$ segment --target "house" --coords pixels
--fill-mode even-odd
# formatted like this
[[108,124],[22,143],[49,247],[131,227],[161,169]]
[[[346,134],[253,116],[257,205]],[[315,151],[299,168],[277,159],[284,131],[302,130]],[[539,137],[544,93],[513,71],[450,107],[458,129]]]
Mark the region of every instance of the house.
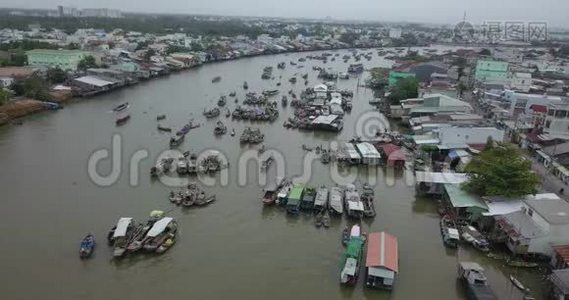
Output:
[[547,194],[540,194],[533,196],[526,196],[522,201],[522,206],[520,211],[495,217],[496,229],[502,233],[501,237],[505,242],[507,247],[515,254],[538,253],[552,256],[555,252],[553,246],[564,245],[569,244],[569,203],[559,197],[555,194],[549,193]]
[[367,242],[366,269],[366,287],[391,289],[394,285],[396,276],[398,272],[398,263],[399,259],[398,254],[398,242],[396,237],[385,232],[377,232],[369,234]]
[[510,113],[510,114],[514,114],[514,112],[524,113],[528,113],[533,105],[540,105],[547,106],[552,103],[558,103],[562,101],[562,98],[558,96],[554,96],[538,94],[533,94],[521,93],[511,90],[505,90],[502,97],[501,94],[498,99],[510,104],[506,107]]
[[510,76],[510,89],[522,92],[529,92],[532,84],[532,77],[531,73],[517,72],[513,72]]
[[563,139],[569,138],[569,98],[559,98],[549,102],[547,108],[547,115],[545,119],[543,130],[544,133],[554,137],[565,138]]
[[36,49],[25,52],[28,58],[28,65],[33,66],[42,66],[50,68],[55,68],[57,67],[63,70],[69,71],[73,71],[77,70],[78,63],[82,60],[81,59],[88,55],[88,53],[83,51],[77,50],[56,50],[40,49]]
[[429,94],[417,99],[412,99],[402,100],[400,105],[403,107],[403,117],[408,118],[413,117],[433,115],[439,113],[469,113],[473,111],[471,105],[466,102],[460,100],[443,94]]
[[485,144],[490,136],[494,141],[504,141],[504,130],[498,129],[494,127],[440,127],[437,136],[441,145],[445,146],[447,149],[456,148],[466,148],[471,145]]
[[470,194],[460,188],[459,184],[446,183],[444,187],[443,199],[449,204],[450,210],[458,220],[464,220],[469,223],[477,220],[482,217],[483,213],[488,211],[488,207],[484,201],[478,197]]
[[503,83],[508,82],[508,75],[509,63],[504,61],[499,61],[480,59],[477,63],[475,73],[475,80],[483,82],[485,81],[490,82],[496,82]]

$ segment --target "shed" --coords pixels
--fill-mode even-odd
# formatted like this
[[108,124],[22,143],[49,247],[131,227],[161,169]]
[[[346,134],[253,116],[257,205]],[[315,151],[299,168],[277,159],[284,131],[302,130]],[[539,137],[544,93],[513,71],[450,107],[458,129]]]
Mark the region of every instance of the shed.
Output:
[[356,144],[356,147],[362,158],[362,162],[363,164],[372,165],[379,165],[381,161],[381,155],[373,145],[367,142],[364,142]]
[[361,163],[361,157],[354,145],[355,144],[349,143],[345,143],[343,147],[342,148],[342,155],[341,159],[349,162],[353,164],[357,164]]
[[382,151],[384,155],[387,159],[387,166],[393,167],[397,166],[398,167],[404,167],[404,166],[406,159],[406,154],[401,151],[400,147],[390,143],[381,146]]

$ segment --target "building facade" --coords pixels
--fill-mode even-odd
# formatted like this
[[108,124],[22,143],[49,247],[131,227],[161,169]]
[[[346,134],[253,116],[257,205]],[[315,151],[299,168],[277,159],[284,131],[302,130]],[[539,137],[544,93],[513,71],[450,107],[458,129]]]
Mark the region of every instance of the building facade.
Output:
[[89,53],[83,51],[77,50],[57,50],[35,49],[26,52],[28,59],[28,65],[35,66],[42,66],[51,68],[55,68],[57,67],[63,70],[69,71],[73,71],[77,70],[78,63]]

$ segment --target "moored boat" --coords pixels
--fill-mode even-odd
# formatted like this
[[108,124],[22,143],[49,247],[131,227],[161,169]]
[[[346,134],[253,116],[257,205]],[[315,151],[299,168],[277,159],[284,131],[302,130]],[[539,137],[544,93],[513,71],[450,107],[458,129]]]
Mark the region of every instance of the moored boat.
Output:
[[295,184],[288,195],[287,200],[287,213],[293,215],[297,215],[300,211],[300,203],[301,203],[304,190],[304,185],[300,184]]
[[487,239],[477,230],[473,226],[467,225],[468,226],[463,226],[461,229],[462,233],[461,237],[467,242],[471,244],[477,249],[483,252],[488,252],[490,251],[489,246],[490,245]]
[[119,105],[114,108],[113,107],[113,111],[118,112],[122,111],[128,108],[129,107],[129,103],[127,102],[124,103]]
[[398,272],[398,242],[396,237],[385,232],[379,232],[375,233],[370,233],[366,242],[367,243],[366,270],[366,286],[372,288],[392,289]]
[[355,188],[354,184],[349,184],[346,188],[344,195],[345,208],[349,217],[357,219],[361,219],[364,214],[364,207],[359,194]]
[[143,246],[144,250],[154,252],[163,244],[166,240],[171,238],[171,234],[176,234],[177,230],[177,224],[174,218],[170,217],[164,217],[155,222],[151,228],[148,232],[146,236],[148,238],[147,242]]
[[83,239],[80,245],[80,247],[79,254],[81,259],[85,259],[90,257],[94,251],[96,243],[93,235],[89,233]]
[[130,115],[128,114],[122,114],[116,117],[115,124],[118,126],[125,124],[130,118]]
[[329,200],[330,210],[333,214],[338,215],[342,215],[343,213],[343,202],[342,204],[343,193],[342,189],[338,187],[333,187],[330,189]]
[[460,237],[459,232],[454,223],[449,216],[443,216],[440,221],[440,228],[443,241],[445,245],[450,248],[457,248]]
[[488,285],[486,276],[484,274],[484,270],[478,263],[472,262],[460,262],[458,266],[458,277],[461,282],[466,286],[467,291],[468,299],[481,300],[491,300],[496,299],[494,294]]
[[355,285],[358,279],[361,260],[363,255],[363,241],[361,237],[351,237],[348,242],[346,251],[343,258],[343,267],[340,273],[340,283],[348,285]]
[[212,83],[216,83],[220,81],[221,81],[221,76],[217,76],[212,79]]
[[133,219],[134,218],[124,217],[119,219],[116,226],[115,226],[110,240],[114,248],[113,253],[113,257],[120,257],[124,255],[133,233],[136,225]]
[[314,202],[314,211],[319,212],[326,210],[327,210],[328,206],[328,189],[324,186],[322,186],[317,190]]
[[185,136],[183,135],[176,135],[172,136],[169,143],[170,145],[170,147],[176,147],[180,145],[183,141]]

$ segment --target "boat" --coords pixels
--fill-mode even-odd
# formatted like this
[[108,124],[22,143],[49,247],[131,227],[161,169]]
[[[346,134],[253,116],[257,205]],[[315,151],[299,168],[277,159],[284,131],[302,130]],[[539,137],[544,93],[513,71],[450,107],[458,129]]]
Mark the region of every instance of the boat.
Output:
[[529,289],[524,286],[519,280],[512,275],[509,276],[511,282],[512,282],[514,286],[515,286],[519,289],[524,292],[529,292]]
[[169,143],[170,145],[170,147],[176,147],[180,145],[183,141],[185,136],[183,135],[174,135],[176,136],[172,136]]
[[316,194],[316,190],[314,188],[310,187],[305,187],[300,206],[300,209],[306,211],[312,211],[314,207],[314,203]]
[[391,289],[393,288],[398,271],[398,265],[399,261],[398,254],[398,241],[396,237],[386,232],[377,232],[373,233],[370,233],[367,242],[366,271],[365,285],[368,287],[373,288]]
[[287,213],[291,215],[297,215],[300,211],[300,203],[301,203],[304,190],[304,185],[300,184],[295,184],[292,188],[290,192],[287,197],[287,201],[286,205],[287,209]]
[[225,96],[221,96],[218,100],[217,105],[221,107],[225,106],[226,104],[226,98]]
[[[262,171],[266,171],[272,163],[274,160],[275,159],[271,156],[270,156],[265,160],[263,161],[260,167]],[[259,150],[260,152],[262,148],[264,152],[264,147],[263,147]]]
[[188,161],[184,158],[183,157],[179,159],[176,165],[176,169],[177,173],[183,175],[183,174],[187,174],[188,170]]
[[297,78],[295,77],[291,77],[289,80],[290,83],[295,84],[297,82]]
[[93,235],[89,233],[83,239],[80,245],[79,255],[81,259],[85,259],[90,257],[94,251],[96,243]]
[[222,77],[221,79],[221,76],[217,76],[212,79],[212,83],[216,83],[220,81],[221,81]]
[[159,254],[161,254],[165,252],[172,247],[175,243],[176,237],[175,233],[168,233],[168,235],[165,241],[156,249],[156,253]]
[[278,190],[277,197],[275,203],[279,205],[286,205],[288,201],[288,196],[293,186],[291,182],[286,180],[287,179],[283,179],[282,187]]
[[277,64],[277,68],[281,69],[285,69],[286,65],[286,64],[285,62],[281,62]]
[[329,228],[330,226],[330,218],[328,212],[329,211],[323,211],[322,225],[326,228]]
[[157,127],[158,130],[167,132],[171,132],[172,130],[171,128],[164,126],[160,124],[158,124]]
[[215,201],[216,200],[216,196],[214,195],[207,197],[205,197],[205,193],[203,191],[202,193],[198,195],[198,198],[195,203],[196,206],[206,206]]
[[347,244],[347,248],[344,255],[343,260],[343,267],[340,273],[340,282],[343,284],[354,286],[357,282],[359,275],[360,264],[362,259],[363,253],[363,241],[361,237],[357,237],[353,236],[355,237],[351,237]]
[[151,228],[146,235],[148,241],[144,244],[143,249],[147,251],[154,252],[163,244],[166,240],[171,238],[171,234],[176,234],[177,230],[177,224],[174,218],[170,217],[164,217],[155,222]]
[[177,203],[181,202],[183,197],[184,197],[182,193],[177,193],[173,191],[171,191],[169,195],[169,201],[172,203]]
[[135,223],[133,219],[134,218],[124,217],[118,220],[117,224],[112,231],[113,232],[110,239],[112,247],[114,247],[113,254],[114,257],[122,257],[125,253],[128,245],[129,245],[132,234],[135,227]]
[[323,213],[321,212],[317,214],[315,218],[315,226],[318,228],[322,226],[323,224]]
[[363,203],[364,211],[364,217],[375,217],[376,213],[374,203],[374,198],[373,194],[363,192],[361,196],[361,202]]
[[484,273],[484,269],[477,263],[473,262],[460,262],[458,266],[458,279],[462,282],[466,289],[467,293],[468,299],[479,300],[492,300],[497,299],[487,282],[487,279]]
[[281,103],[283,107],[286,107],[288,103],[288,99],[287,96],[283,96],[281,100]]
[[156,221],[163,217],[164,212],[159,210],[155,210],[150,213],[150,217],[148,221],[147,221],[145,225],[140,224],[136,229],[132,239],[127,248],[127,253],[132,253],[137,251],[141,249],[147,240],[147,236],[146,238],[148,232],[152,227]]
[[123,114],[125,115],[117,116],[117,117],[115,121],[115,124],[118,126],[125,124],[130,118],[130,115],[128,114]]
[[198,171],[197,155],[195,154],[190,154],[190,158],[188,162],[188,173],[191,174],[196,174]]
[[360,195],[355,188],[354,184],[349,184],[346,188],[344,194],[344,202],[345,208],[349,217],[357,219],[361,219],[364,214],[364,206],[361,200]]
[[184,207],[190,207],[194,205],[197,197],[196,192],[196,190],[188,190],[183,198],[183,199],[180,204]]
[[129,103],[127,102],[124,103],[119,105],[114,108],[113,109],[114,112],[119,112],[124,110],[128,108],[129,107]]
[[236,91],[233,91],[229,93],[230,98],[231,97],[235,97],[236,95]]
[[517,261],[513,260],[509,260],[506,264],[511,267],[524,268],[532,268],[539,267],[539,264],[534,262]]
[[207,118],[212,118],[216,117],[220,115],[220,111],[219,108],[216,107],[212,109],[207,111],[204,110],[203,115]]
[[360,73],[364,71],[364,67],[363,64],[359,63],[361,64],[351,64],[348,68],[348,72],[351,73]]
[[445,245],[450,248],[457,248],[460,237],[459,233],[454,223],[448,215],[442,217],[440,221],[440,228],[443,241]]
[[349,74],[345,72],[341,72],[338,74],[338,78],[341,79],[349,79]]
[[231,136],[235,136],[235,131],[233,128],[230,134]]
[[330,210],[333,214],[338,215],[342,215],[343,213],[343,202],[342,204],[343,193],[342,189],[338,187],[332,187],[330,190],[329,196],[329,200]]
[[228,109],[226,113],[226,118],[229,118],[231,115],[231,111]]
[[243,84],[243,89],[247,90],[248,88],[248,83],[245,81]]
[[473,226],[467,225],[468,226],[463,226],[461,229],[462,233],[461,237],[467,242],[471,244],[477,249],[483,252],[488,252],[490,251],[489,246],[490,245],[488,241],[481,233],[476,230]]
[[162,114],[157,116],[157,121],[163,120],[167,117],[166,116],[165,114]]
[[316,195],[314,201],[314,211],[317,212],[321,212],[327,210],[328,206],[328,193],[329,195],[328,189],[324,186],[322,186],[317,190]]
[[227,127],[220,121],[218,121],[215,128],[214,129],[214,134],[217,135],[222,135],[226,133],[227,131]]
[[265,96],[271,96],[275,95],[279,93],[279,90],[266,90],[261,93]]

